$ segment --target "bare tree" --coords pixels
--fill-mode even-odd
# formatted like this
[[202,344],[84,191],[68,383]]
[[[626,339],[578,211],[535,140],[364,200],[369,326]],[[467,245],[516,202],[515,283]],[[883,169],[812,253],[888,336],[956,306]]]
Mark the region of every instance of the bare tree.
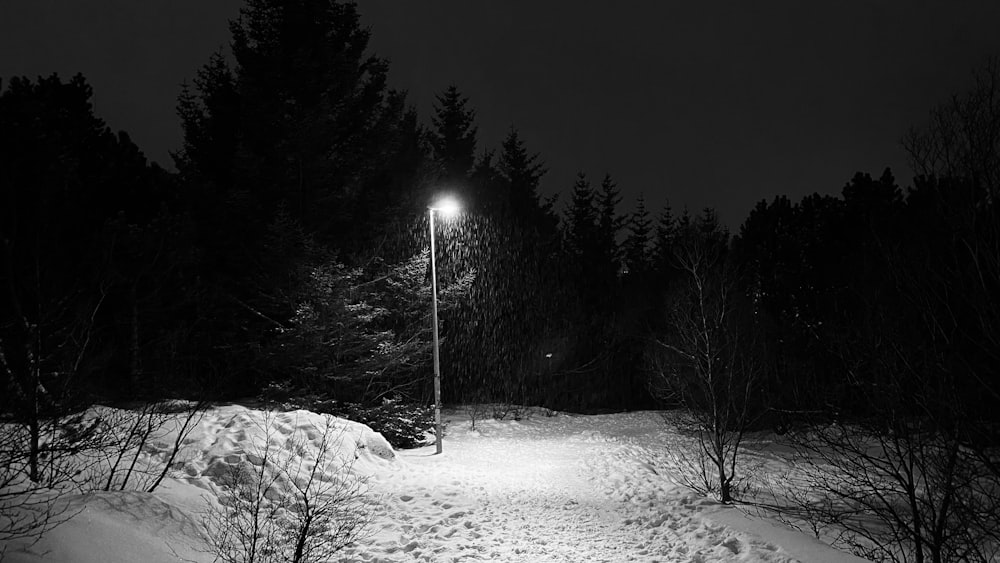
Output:
[[951,99],[932,110],[927,123],[920,127],[914,127],[902,139],[903,148],[907,151],[911,165],[918,174],[926,177],[951,178],[964,178],[991,191],[994,202],[1000,186],[1000,59],[993,58],[973,71],[973,85],[966,93],[954,95]]
[[909,369],[897,351],[882,361],[880,382],[867,388],[869,415],[855,419],[818,422],[790,434],[795,449],[794,470],[772,482],[773,507],[788,521],[872,561],[917,562],[991,562],[1000,557],[1000,483],[967,440],[967,420],[952,377],[942,372],[930,373]]
[[[54,489],[29,479],[29,462],[25,445],[29,440],[29,429],[24,425],[5,422],[0,424],[0,544],[6,545],[11,541],[23,539],[38,541],[45,533],[73,517],[78,511],[63,501],[65,489]],[[0,549],[0,560],[2,560],[6,546]]]
[[[88,489],[99,488],[103,490],[138,490],[153,493],[174,464],[187,438],[204,416],[207,402],[190,404],[165,401],[150,401],[128,409],[101,408],[95,411],[95,418],[100,422],[101,446],[93,453],[101,459],[87,485]],[[150,456],[150,450],[155,442],[169,444],[157,457]]]
[[84,369],[84,362],[91,347],[95,318],[104,300],[105,292],[102,287],[100,293],[82,313],[71,303],[77,296],[70,296],[48,303],[35,305],[37,318],[23,316],[20,296],[14,290],[10,291],[10,302],[18,318],[11,324],[11,333],[18,335],[19,344],[0,338],[0,363],[9,393],[7,400],[20,421],[24,422],[29,430],[27,445],[28,474],[32,481],[39,482],[44,479],[45,447],[43,440],[47,424],[58,426],[60,417],[71,404],[72,385]]
[[680,426],[697,438],[698,452],[682,460],[697,467],[698,483],[687,483],[706,492],[716,493],[723,502],[732,502],[734,493],[734,485],[739,479],[738,463],[742,442],[753,416],[752,403],[758,376],[753,355],[748,353],[735,319],[735,276],[725,262],[725,241],[713,240],[692,228],[674,245],[674,264],[679,273],[679,280],[668,311],[668,332],[656,340],[661,352],[653,356],[656,368],[651,387],[654,394],[662,401],[684,407],[679,419]]
[[225,562],[260,563],[276,561],[302,563],[329,560],[344,548],[366,536],[376,500],[366,495],[365,480],[351,471],[355,456],[338,456],[343,447],[355,447],[333,417],[325,416],[309,443],[292,435],[282,442],[271,424],[271,417],[265,417],[262,430],[264,438],[252,452],[247,452],[246,460],[231,465],[225,477],[225,489],[217,505],[210,502],[207,517],[211,547],[218,558]]
[[907,199],[907,211],[913,224],[907,236],[925,240],[897,242],[877,241],[886,265],[886,285],[898,300],[893,308],[873,299],[866,308],[874,313],[854,328],[836,353],[850,369],[846,375],[857,389],[854,418],[817,421],[792,437],[797,445],[797,486],[774,487],[776,503],[790,519],[805,522],[818,534],[830,534],[834,541],[874,561],[991,562],[1000,560],[1000,426],[995,408],[1000,395],[996,375],[1000,366],[1000,234],[1000,68],[995,59],[975,72],[972,89],[934,108],[926,125],[912,130],[902,141],[919,176]]
[[[167,475],[189,434],[204,414],[204,404],[177,406],[166,403],[147,403],[134,410],[93,407],[81,412],[41,420],[38,426],[39,454],[37,469],[38,480],[32,479],[31,444],[33,439],[31,426],[14,420],[0,422],[0,542],[19,540],[39,541],[43,535],[82,510],[67,501],[67,495],[96,490],[140,490],[152,493]],[[154,441],[165,445],[157,445],[152,456]]]
[[[54,274],[38,248],[0,232],[0,267],[3,281],[0,290],[0,333],[0,376],[3,391],[0,395],[0,410],[12,417],[0,426],[0,516],[0,539],[41,538],[42,534],[70,518],[74,513],[63,501],[66,493],[80,490],[81,476],[91,474],[94,458],[80,453],[96,451],[100,445],[100,438],[81,412],[85,404],[79,392],[86,378],[103,359],[94,355],[97,319],[108,293],[108,282],[103,278],[108,266],[99,263],[92,271]],[[46,230],[47,224],[31,226],[38,233]]]
[[[977,278],[983,270],[959,268],[961,250],[950,252],[947,262],[928,263],[893,248],[884,248],[890,279],[904,306],[884,295],[867,303],[868,314],[841,328],[842,342],[826,343],[846,367],[845,377],[854,391],[849,400],[822,417],[807,421],[789,436],[795,448],[795,470],[772,483],[773,507],[790,522],[870,560],[901,562],[992,562],[1000,560],[1000,474],[996,470],[997,450],[993,379],[985,370],[992,369],[985,326],[974,319],[989,318],[990,302],[975,307]],[[957,249],[972,248],[959,241]]]

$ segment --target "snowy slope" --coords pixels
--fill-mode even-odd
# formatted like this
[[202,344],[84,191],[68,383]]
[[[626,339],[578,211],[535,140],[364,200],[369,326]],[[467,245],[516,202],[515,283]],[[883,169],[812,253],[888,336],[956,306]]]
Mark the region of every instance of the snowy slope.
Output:
[[237,405],[212,409],[188,439],[181,466],[157,493],[95,493],[70,499],[84,511],[33,546],[9,545],[4,561],[213,561],[204,538],[202,520],[208,503],[216,497],[224,464],[240,462],[265,438],[260,425],[267,419],[272,436],[301,436],[306,447],[286,454],[309,457],[310,438],[321,423],[332,420],[342,432],[342,460],[354,460],[351,471],[369,476],[370,493],[380,499],[369,538],[342,553],[345,561],[499,561],[524,562],[639,561],[844,562],[860,560],[832,549],[800,533],[765,520],[748,518],[737,510],[701,497],[672,482],[668,452],[679,440],[655,412],[590,416],[536,415],[522,421],[477,421],[475,431],[462,410],[445,413],[449,424],[442,456],[433,455],[434,447],[396,452],[366,426],[302,411],[270,415]]

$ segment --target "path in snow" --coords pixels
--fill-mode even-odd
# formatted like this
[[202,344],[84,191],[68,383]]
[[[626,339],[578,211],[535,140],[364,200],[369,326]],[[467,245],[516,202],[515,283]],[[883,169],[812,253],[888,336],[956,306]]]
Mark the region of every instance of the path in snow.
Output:
[[399,452],[402,462],[377,473],[372,488],[384,494],[383,507],[375,520],[372,540],[347,552],[348,560],[369,562],[394,561],[523,561],[527,562],[712,561],[795,562],[782,548],[714,523],[700,513],[718,506],[671,483],[662,472],[654,443],[666,439],[661,419],[653,413],[583,416],[539,417],[520,422],[479,421],[475,432],[461,413],[454,413],[444,444],[444,455],[434,456],[432,448]]

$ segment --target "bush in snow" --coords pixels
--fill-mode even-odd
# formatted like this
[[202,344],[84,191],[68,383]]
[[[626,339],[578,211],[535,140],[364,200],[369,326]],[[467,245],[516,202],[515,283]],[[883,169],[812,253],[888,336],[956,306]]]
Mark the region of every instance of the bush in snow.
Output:
[[319,412],[326,412],[364,424],[381,434],[394,448],[407,449],[426,445],[429,433],[433,432],[435,423],[433,407],[395,402],[386,402],[381,405],[370,407],[354,404],[346,403],[333,406],[328,410],[319,405]]
[[[98,461],[84,488],[88,490],[134,490],[152,493],[156,490],[176,462],[186,439],[199,423],[204,415],[208,403],[160,402],[150,402],[141,404],[129,409],[95,408],[90,411],[102,437],[102,446],[93,452]],[[163,457],[149,456],[150,450],[159,450]]]
[[272,394],[265,398],[278,402],[282,410],[303,409],[319,413],[328,414],[364,424],[382,435],[394,449],[409,449],[426,445],[435,425],[433,408],[421,405],[396,401],[387,401],[375,406],[365,406],[361,404],[322,399],[308,396],[295,399],[285,396],[284,400],[278,401],[279,394]]
[[[203,404],[146,403],[132,409],[95,407],[70,415],[41,419],[37,425],[9,422],[0,424],[0,542],[22,539],[36,540],[77,513],[66,500],[67,495],[93,491],[130,490],[152,492],[160,485],[177,458],[183,442],[204,414]],[[150,456],[150,449],[157,449],[162,456]]]
[[[45,533],[75,515],[67,503],[61,501],[61,497],[73,490],[63,478],[52,478],[46,483],[30,480],[30,461],[25,446],[30,440],[27,426],[5,422],[0,427],[0,545],[13,540],[27,538],[37,541]],[[0,547],[1,560],[6,547]]]
[[365,536],[376,500],[366,495],[365,480],[351,472],[354,455],[343,455],[342,448],[355,448],[354,444],[329,416],[320,423],[308,428],[303,436],[295,433],[286,436],[277,430],[270,417],[265,417],[261,427],[262,437],[246,455],[246,459],[232,463],[221,477],[224,489],[217,503],[210,501],[206,519],[212,551],[219,560],[231,563],[309,562],[330,560],[336,553]]

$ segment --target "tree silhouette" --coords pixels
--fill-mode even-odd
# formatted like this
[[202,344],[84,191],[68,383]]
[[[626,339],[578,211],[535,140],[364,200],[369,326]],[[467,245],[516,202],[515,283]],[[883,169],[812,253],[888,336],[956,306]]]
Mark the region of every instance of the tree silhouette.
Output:
[[552,212],[552,203],[541,204],[537,193],[541,178],[546,171],[537,154],[529,154],[516,129],[511,128],[503,142],[498,164],[498,171],[504,183],[507,197],[507,206],[512,217],[516,221],[525,229],[547,237],[552,237],[556,230],[557,220]]
[[441,168],[440,181],[446,185],[463,189],[474,167],[477,144],[477,128],[475,124],[475,111],[468,106],[468,98],[462,95],[456,85],[451,85],[442,94],[437,94],[432,121],[433,129],[428,133],[435,160]]
[[[203,356],[215,356],[227,376],[215,379],[256,387],[264,374],[256,360],[295,314],[287,295],[302,294],[307,288],[290,286],[305,281],[285,274],[298,270],[314,250],[302,242],[307,240],[331,255],[338,249],[343,261],[361,260],[377,244],[395,260],[413,253],[412,244],[400,243],[415,215],[427,206],[418,196],[425,194],[431,175],[415,113],[406,107],[404,95],[386,88],[387,62],[368,53],[370,30],[363,28],[354,2],[327,2],[251,0],[231,24],[233,65],[231,69],[222,54],[214,55],[179,99],[178,109],[184,130],[184,149],[177,156],[192,208],[199,248],[200,324]],[[267,252],[278,219],[291,221],[303,234],[299,243],[285,245],[283,253]]]
[[630,275],[645,275],[650,271],[652,264],[650,253],[651,249],[652,222],[646,209],[644,197],[641,193],[637,199],[635,211],[629,216],[626,226],[628,232],[623,245],[626,265]]

